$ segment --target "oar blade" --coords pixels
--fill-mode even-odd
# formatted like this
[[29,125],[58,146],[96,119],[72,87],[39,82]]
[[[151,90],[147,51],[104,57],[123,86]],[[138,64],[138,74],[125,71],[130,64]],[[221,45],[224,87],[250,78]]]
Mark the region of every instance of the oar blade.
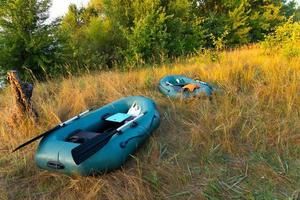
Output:
[[104,133],[99,135],[88,141],[78,146],[71,150],[71,152],[74,162],[78,165],[85,161],[86,160],[98,151],[104,146],[107,144],[110,139],[116,132],[117,131],[113,131],[113,132]]
[[98,151],[108,143],[111,137],[115,134],[120,132],[127,127],[133,123],[138,119],[146,114],[146,112],[145,112],[136,117],[135,119],[128,122],[124,124],[118,128],[112,131],[106,132],[103,133],[98,136],[97,136],[78,146],[71,150],[71,152],[74,162],[78,165],[85,161],[86,160]]

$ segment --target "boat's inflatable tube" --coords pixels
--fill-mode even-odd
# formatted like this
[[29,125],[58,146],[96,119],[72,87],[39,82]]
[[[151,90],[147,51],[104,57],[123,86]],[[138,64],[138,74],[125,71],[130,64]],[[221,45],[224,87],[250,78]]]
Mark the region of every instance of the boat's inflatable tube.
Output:
[[[184,76],[178,75],[170,75],[161,79],[158,87],[161,92],[169,97],[182,98],[184,98],[195,97],[203,94],[209,97],[212,95],[213,89],[210,85],[204,82],[196,80],[191,79]],[[187,85],[190,84],[197,86],[193,91],[189,91],[183,87]]]
[[[151,99],[139,96],[133,96],[118,100],[93,111],[87,112],[80,116],[68,122],[63,126],[42,139],[38,147],[35,157],[36,163],[40,168],[52,171],[73,175],[89,175],[100,172],[101,173],[110,171],[118,168],[123,164],[130,154],[134,153],[138,146],[142,144],[156,128],[158,128],[160,120],[160,116],[155,104]],[[75,163],[72,157],[71,151],[86,140],[89,140],[105,131],[122,126],[127,123],[119,124],[116,122],[107,121],[107,116],[111,116],[117,113],[127,113],[134,103],[139,106],[141,114],[128,128],[123,128],[121,134],[114,134],[105,146],[98,151],[79,165]],[[81,137],[78,141],[74,141],[74,137],[71,136]]]

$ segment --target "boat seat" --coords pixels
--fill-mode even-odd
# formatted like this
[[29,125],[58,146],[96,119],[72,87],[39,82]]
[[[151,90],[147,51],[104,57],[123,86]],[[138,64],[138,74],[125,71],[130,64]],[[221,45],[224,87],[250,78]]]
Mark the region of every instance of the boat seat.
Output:
[[83,143],[90,139],[91,139],[99,135],[101,133],[86,131],[81,130],[77,130],[70,134],[70,136],[65,140],[68,142],[79,143]]

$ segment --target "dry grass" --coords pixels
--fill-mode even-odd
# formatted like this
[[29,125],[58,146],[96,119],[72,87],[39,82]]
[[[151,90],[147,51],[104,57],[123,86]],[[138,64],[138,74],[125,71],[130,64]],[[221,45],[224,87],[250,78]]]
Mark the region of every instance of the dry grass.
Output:
[[[257,46],[250,46],[242,49],[220,53],[216,61],[212,62],[210,57],[215,55],[207,53],[168,65],[128,72],[104,72],[96,74],[86,74],[80,77],[73,77],[37,84],[33,95],[35,104],[40,114],[40,121],[35,125],[29,118],[16,122],[12,121],[10,112],[11,100],[9,89],[0,93],[0,157],[0,198],[5,199],[135,199],[296,199],[300,190],[300,147],[300,58],[289,59],[279,56],[265,56]],[[33,157],[36,144],[14,154],[8,153],[20,143],[90,107],[99,107],[121,97],[130,95],[144,95],[152,98],[157,102],[162,118],[161,126],[150,139],[120,170],[98,177],[69,177],[40,170],[34,164]],[[160,78],[167,74],[182,74],[215,84],[223,90],[210,101],[206,99],[180,100],[169,99],[158,92],[156,87]]]

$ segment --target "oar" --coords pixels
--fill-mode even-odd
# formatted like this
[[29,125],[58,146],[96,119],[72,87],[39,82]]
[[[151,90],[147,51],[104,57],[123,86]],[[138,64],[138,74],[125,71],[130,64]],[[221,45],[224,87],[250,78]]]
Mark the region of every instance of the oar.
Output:
[[177,86],[181,87],[186,85],[186,83],[183,83],[173,84],[167,81],[166,84],[170,86]]
[[97,152],[107,144],[113,135],[122,131],[123,131],[123,129],[127,127],[145,114],[146,113],[142,113],[134,119],[126,123],[117,129],[107,133],[103,133],[80,145],[71,150],[71,152],[74,162],[78,165],[85,161],[86,160],[90,157]]
[[39,139],[48,135],[54,131],[57,130],[62,127],[66,125],[72,121],[77,119],[83,115],[89,112],[91,110],[87,110],[74,117],[62,123],[47,131],[35,137],[24,143],[20,145],[11,152],[14,152],[26,146]]

